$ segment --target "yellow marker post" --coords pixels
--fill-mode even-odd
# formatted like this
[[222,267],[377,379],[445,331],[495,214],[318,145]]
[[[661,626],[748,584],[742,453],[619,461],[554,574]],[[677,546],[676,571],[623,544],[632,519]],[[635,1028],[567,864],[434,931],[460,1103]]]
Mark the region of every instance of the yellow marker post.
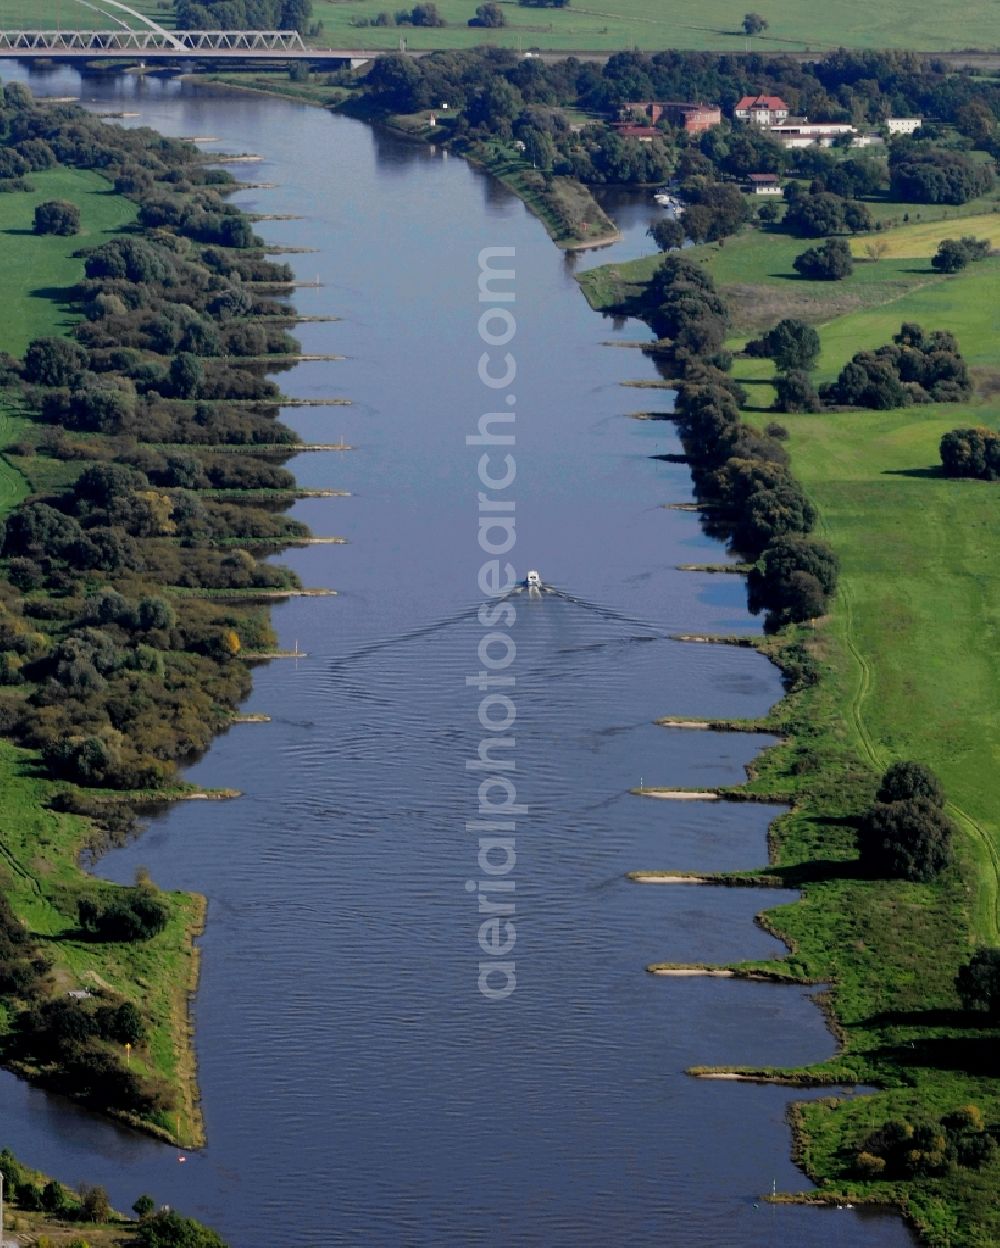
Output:
[[130,1068],[130,1063],[132,1046],[130,1042],[126,1042],[124,1046],[126,1053],[127,1066]]

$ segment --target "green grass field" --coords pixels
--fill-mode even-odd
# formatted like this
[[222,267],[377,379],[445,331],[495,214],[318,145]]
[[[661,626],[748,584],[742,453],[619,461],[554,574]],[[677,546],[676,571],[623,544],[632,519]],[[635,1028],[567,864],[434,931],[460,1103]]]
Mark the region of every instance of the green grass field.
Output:
[[[707,5],[694,0],[678,0],[668,7],[655,0],[576,0],[564,10],[530,9],[502,0],[509,26],[496,32],[467,26],[480,0],[436,0],[447,25],[443,28],[356,27],[352,22],[405,7],[382,0],[313,0],[314,19],[323,25],[315,42],[323,46],[362,48],[396,48],[401,37],[411,49],[470,47],[485,43],[528,49],[612,51],[623,49],[701,48],[743,52],[748,44],[739,26],[747,6],[732,0],[717,0]],[[888,0],[879,7],[860,0],[840,0],[818,9],[790,0],[772,0],[765,11],[771,29],[751,42],[753,50],[820,50],[839,47],[907,47],[927,51],[1000,47],[1000,14],[992,0],[971,0],[963,7],[961,23],[956,22],[954,12],[932,0]],[[109,29],[116,23],[78,0],[0,0],[0,24],[4,28],[38,28]],[[171,0],[132,0],[130,6],[168,28],[174,26]],[[133,26],[139,24],[122,12],[119,19]]]
[[[37,189],[30,193],[18,192],[0,195],[0,253],[4,258],[0,271],[0,304],[5,312],[0,322],[0,349],[19,356],[33,338],[61,332],[77,319],[60,298],[60,293],[83,277],[83,262],[72,255],[83,246],[97,244],[135,220],[135,205],[115,195],[105,177],[90,171],[60,168],[31,174],[29,181]],[[81,212],[81,233],[75,237],[37,236],[32,233],[34,207],[49,199],[66,199],[79,205]]]
[[[320,42],[334,46],[396,47],[401,34],[411,48],[467,47],[486,42],[522,48],[589,50],[699,48],[741,51],[747,47],[740,25],[747,6],[725,0],[704,4],[694,0],[679,0],[668,6],[653,0],[576,0],[564,10],[530,9],[502,0],[509,25],[498,32],[466,27],[480,0],[438,0],[438,8],[449,24],[445,29],[355,28],[351,20],[405,7],[380,0],[314,0],[314,16],[324,24]],[[860,0],[838,0],[819,9],[790,0],[772,0],[764,13],[771,25],[765,36],[752,40],[753,50],[823,49],[839,47],[906,47],[929,51],[970,47],[994,48],[1000,43],[1000,14],[990,0],[970,0],[958,25],[954,12],[932,0],[888,0],[879,7]]]
[[[115,10],[110,5],[104,6],[105,12],[96,11],[102,7],[98,1],[91,8],[77,0],[0,0],[0,29],[47,29],[106,30],[119,28],[119,21],[131,26],[139,24],[126,13]],[[165,28],[174,26],[172,0],[123,0],[129,7],[143,14]],[[115,12],[115,21],[108,15]]]

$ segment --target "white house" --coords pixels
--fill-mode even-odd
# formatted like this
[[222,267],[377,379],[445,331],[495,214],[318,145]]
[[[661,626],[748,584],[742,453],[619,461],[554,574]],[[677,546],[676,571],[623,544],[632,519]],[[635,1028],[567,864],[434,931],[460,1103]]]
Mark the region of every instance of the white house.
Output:
[[735,105],[734,116],[738,120],[766,127],[771,127],[786,120],[789,115],[789,107],[779,96],[759,95],[755,97],[745,96]]
[[918,117],[901,117],[899,118],[888,118],[885,123],[890,135],[909,135],[914,133],[922,124],[922,118]]

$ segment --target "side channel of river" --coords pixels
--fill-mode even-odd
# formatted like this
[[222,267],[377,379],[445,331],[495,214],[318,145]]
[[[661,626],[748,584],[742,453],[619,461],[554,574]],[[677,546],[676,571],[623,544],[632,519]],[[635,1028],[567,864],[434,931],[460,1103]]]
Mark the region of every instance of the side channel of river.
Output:
[[[665,731],[651,722],[659,715],[758,715],[781,695],[777,673],[751,650],[678,645],[670,632],[756,632],[740,578],[678,573],[676,564],[724,558],[693,516],[661,505],[692,498],[687,469],[654,457],[678,449],[671,424],[629,419],[657,396],[619,383],[653,373],[639,353],[599,345],[646,335],[641,324],[612,327],[588,310],[565,260],[515,198],[459,161],[350,121],[259,96],[224,95],[176,81],[8,73],[51,95],[74,94],[172,134],[216,136],[211,149],[260,153],[246,175],[275,189],[240,193],[242,206],[302,219],[260,226],[274,244],[317,249],[296,262],[300,312],[343,319],[300,326],[304,351],[345,355],[344,361],[302,364],[281,379],[293,397],[350,397],[353,406],[294,409],[285,414],[309,442],[348,441],[355,451],[302,454],[292,464],[303,486],[349,491],[349,497],[304,500],[294,510],[318,534],[350,541],[287,554],[306,584],[334,587],[339,597],[297,601],[274,612],[283,645],[298,644],[310,657],[258,668],[248,709],[272,716],[270,724],[234,728],[190,773],[194,781],[243,789],[241,802],[177,806],[99,868],[120,881],[145,864],[162,886],[202,890],[211,902],[195,1016],[208,1148],[179,1165],[176,1152],[83,1114],[4,1075],[0,1080],[2,1143],[66,1181],[104,1182],[124,1207],[144,1190],[217,1226],[235,1247],[376,1244],[904,1245],[913,1241],[895,1217],[758,1205],[759,1193],[807,1185],[790,1162],[785,1090],[694,1081],[682,1073],[694,1062],[811,1062],[834,1044],[806,991],[734,981],[653,979],[643,969],[650,960],[720,960],[774,954],[779,945],[752,922],[756,909],[792,901],[792,894],[638,887],[623,878],[633,868],[721,869],[761,862],[770,808],[655,802],[628,796],[636,783],[701,786],[736,782],[766,737]],[[475,843],[463,825],[474,813],[479,693],[465,682],[478,672],[477,573],[477,450],[464,443],[489,401],[478,376],[478,252],[493,245],[516,248],[516,560],[584,601],[519,601],[515,626],[517,794],[529,809],[518,828],[516,993],[497,1005],[477,992],[478,916],[465,882],[477,874]],[[643,210],[635,210],[622,255],[642,249]]]

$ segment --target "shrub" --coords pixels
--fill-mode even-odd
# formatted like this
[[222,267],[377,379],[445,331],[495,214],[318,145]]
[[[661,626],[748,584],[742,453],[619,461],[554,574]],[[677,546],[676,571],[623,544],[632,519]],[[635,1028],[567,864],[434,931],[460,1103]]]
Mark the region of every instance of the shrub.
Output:
[[213,1231],[173,1211],[163,1210],[144,1219],[136,1227],[136,1241],[143,1248],[226,1248],[224,1241]]
[[820,396],[824,401],[851,406],[861,406],[882,410],[908,406],[916,402],[958,402],[972,394],[972,384],[968,368],[953,335],[942,331],[924,332],[919,325],[905,322],[892,342],[875,350],[858,352],[842,370],[835,382],[820,388]]
[[760,338],[747,343],[746,354],[755,357],[768,357],[774,360],[776,368],[784,373],[793,370],[810,370],[815,368],[820,352],[820,338],[815,328],[800,320],[786,317]]
[[902,879],[914,882],[929,882],[938,876],[951,862],[953,826],[937,804],[922,797],[890,803],[876,802],[865,814],[860,825],[858,839],[859,856],[863,867],[872,875]]
[[982,947],[975,951],[968,963],[959,969],[956,979],[956,987],[965,1009],[988,1014],[993,1017],[1000,1016],[1000,948]]
[[107,903],[100,903],[84,897],[78,903],[79,924],[83,931],[102,941],[134,941],[148,939],[162,931],[169,918],[169,909],[153,889],[146,885],[125,891],[120,897]]
[[877,802],[886,803],[924,799],[941,809],[945,803],[945,795],[939,780],[929,768],[919,762],[901,761],[892,764],[883,774],[876,797]]
[[853,258],[849,245],[842,239],[830,239],[818,247],[809,248],[794,259],[793,266],[800,275],[811,280],[842,280],[853,272]]
[[66,201],[54,200],[44,202],[36,206],[34,214],[34,233],[41,235],[71,236],[80,232],[80,209],[74,204]]
[[951,477],[967,477],[989,480],[1000,480],[1000,434],[987,428],[964,428],[950,431],[943,436],[939,447],[944,474]]
[[819,395],[807,373],[797,369],[783,376],[778,376],[774,383],[776,395],[772,410],[785,413],[807,412],[812,413],[820,411],[822,407]]

